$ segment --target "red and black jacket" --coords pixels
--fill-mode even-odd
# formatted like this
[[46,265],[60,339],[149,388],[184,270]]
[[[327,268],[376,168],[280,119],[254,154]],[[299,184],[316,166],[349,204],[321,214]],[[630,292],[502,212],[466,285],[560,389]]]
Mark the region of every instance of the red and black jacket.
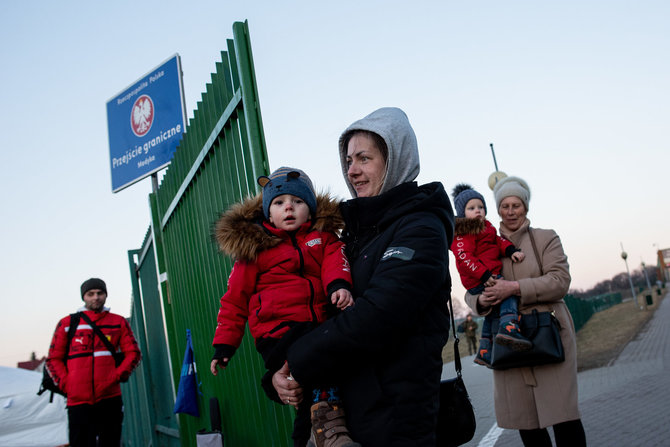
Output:
[[508,257],[518,250],[511,242],[497,234],[495,227],[487,220],[482,220],[474,218],[456,218],[455,235],[451,248],[456,260],[456,265],[463,285],[468,291],[486,282],[489,277],[500,275],[502,267],[501,257]]
[[344,246],[335,233],[341,220],[337,203],[323,196],[317,197],[317,211],[314,219],[304,224],[295,232],[288,232],[278,229],[264,221],[259,196],[231,207],[216,224],[215,235],[222,251],[232,256],[236,260],[229,278],[227,292],[222,296],[213,343],[219,356],[230,357],[241,343],[246,322],[255,341],[268,337],[279,340],[295,323],[307,322],[320,323],[326,320],[330,294],[340,288],[350,289],[351,277],[350,268],[344,252]]
[[67,316],[60,320],[53,335],[46,364],[48,370],[54,381],[67,394],[67,405],[94,404],[102,400],[121,395],[120,380],[127,378],[140,361],[141,353],[128,323],[124,317],[104,310],[98,313],[91,311],[84,311],[87,315],[119,351],[125,354],[123,362],[117,367],[112,353],[108,351],[100,337],[96,336],[91,326],[81,319],[70,345],[66,358],[66,348],[71,316]]

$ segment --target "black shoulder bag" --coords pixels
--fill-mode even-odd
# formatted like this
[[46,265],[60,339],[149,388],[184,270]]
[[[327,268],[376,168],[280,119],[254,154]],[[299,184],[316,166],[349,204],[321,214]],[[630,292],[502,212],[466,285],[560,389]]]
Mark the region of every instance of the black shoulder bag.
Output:
[[117,352],[115,348],[106,336],[102,332],[85,313],[81,312],[81,317],[90,325],[94,332],[100,339],[113,356],[115,362],[115,366],[119,366],[123,361],[125,357],[124,353],[120,352]]
[[476,421],[473,408],[462,378],[460,354],[458,349],[459,339],[456,333],[451,297],[448,298],[451,326],[454,337],[454,358],[456,377],[451,379],[442,380],[440,384],[440,406],[438,416],[438,422],[436,434],[436,447],[454,447],[464,444],[473,438],[476,427]]
[[[43,368],[43,375],[39,390],[38,389],[37,395],[39,396],[45,392],[50,390],[50,397],[49,402],[52,404],[54,393],[66,396],[66,393],[57,386],[50,375],[45,365]],[[67,338],[67,342],[64,357],[64,362],[66,365],[71,342],[76,332],[79,322],[81,314],[79,312],[70,314],[70,320]]]
[[[522,335],[533,343],[532,349],[524,351],[515,351],[506,346],[493,343],[491,359],[491,368],[501,370],[520,367],[535,366],[546,364],[559,363],[564,361],[564,351],[560,335],[560,324],[553,312],[539,312],[534,308],[532,313],[520,315],[519,327]],[[542,276],[544,274],[542,264],[531,229],[529,227],[528,231],[535,256]],[[492,320],[492,334],[497,333],[499,325],[499,318]]]

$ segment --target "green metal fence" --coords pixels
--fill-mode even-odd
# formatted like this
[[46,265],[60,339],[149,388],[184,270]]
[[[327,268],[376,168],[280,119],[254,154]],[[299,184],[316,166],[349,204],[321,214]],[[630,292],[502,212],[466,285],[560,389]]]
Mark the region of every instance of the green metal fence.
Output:
[[576,298],[571,295],[567,295],[564,299],[573,319],[576,331],[582,328],[591,317],[592,315],[622,302],[622,297],[621,293],[609,293],[607,294],[599,295],[594,297],[579,299],[581,298]]
[[[262,446],[289,446],[293,410],[267,400],[260,387],[260,379],[265,371],[249,332],[227,369],[214,378],[208,370],[213,350],[211,346],[220,299],[224,291],[233,262],[219,253],[211,235],[212,226],[220,213],[232,204],[257,192],[255,179],[269,172],[247,23],[233,24],[233,39],[229,40],[212,77],[157,192],[150,195],[151,227],[141,250],[130,250],[131,276],[139,279],[138,290],[134,290],[133,321],[137,320],[137,332],[142,334],[141,320],[146,320],[141,348],[144,354],[143,367],[124,388],[127,404],[124,440],[130,445],[169,445],[178,433],[180,445],[195,446],[195,432],[210,428],[208,400],[213,396],[219,399],[223,421],[223,430],[227,445]],[[201,416],[179,415],[178,424],[173,424],[166,411],[171,412],[178,383],[186,339],[186,328],[191,330],[196,364],[202,392],[198,399]],[[161,328],[148,326],[149,313],[165,323]],[[165,353],[155,352],[155,343],[165,346]],[[144,292],[145,287],[153,289],[155,296]],[[138,259],[142,253],[146,254],[140,266]],[[154,354],[162,364],[154,364]]]
[[130,250],[128,254],[133,290],[133,298],[131,326],[140,346],[143,356],[142,362],[127,385],[123,385],[123,393],[127,416],[124,423],[124,444],[135,446],[179,446],[179,427],[176,416],[171,412],[174,406],[173,385],[167,346],[165,340],[165,329],[160,296],[157,285],[156,259],[151,233],[147,233],[141,250]]

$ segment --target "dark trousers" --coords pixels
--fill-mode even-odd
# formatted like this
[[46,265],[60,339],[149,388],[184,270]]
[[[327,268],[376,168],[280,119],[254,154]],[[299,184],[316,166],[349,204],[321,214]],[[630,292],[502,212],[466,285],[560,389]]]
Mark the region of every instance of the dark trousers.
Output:
[[[554,434],[557,447],[586,447],[586,441],[584,429],[581,420],[579,419],[556,424],[553,427]],[[519,430],[520,435],[524,446],[529,447],[552,447],[551,439],[546,428],[545,429]]]
[[93,405],[87,404],[77,405],[68,407],[69,441],[71,447],[120,447],[123,415],[123,404],[121,396],[103,400]]
[[[518,296],[510,296],[502,301],[499,305],[494,307],[492,311],[488,314],[486,316],[483,323],[481,337],[484,338],[492,338],[492,323],[495,318],[506,316],[514,316],[518,315]],[[501,320],[500,326],[501,328],[503,324]]]
[[[490,313],[486,315],[482,327],[481,338],[492,338],[492,321],[496,318],[506,315],[510,316],[513,315],[518,315],[518,306],[519,296],[510,296],[502,301],[499,305],[495,306]],[[485,287],[483,284],[467,290],[472,295],[478,295],[484,292]],[[496,278],[502,278],[502,275],[497,275]]]
[[[272,376],[275,372],[281,368],[286,360],[288,348],[299,338],[314,329],[317,325],[312,322],[291,323],[291,329],[279,339],[267,337],[256,340],[256,346],[257,350],[263,357],[267,371],[261,381],[262,387],[269,398],[283,404],[279,398],[271,382]],[[305,396],[296,413],[294,424],[294,429],[292,435],[295,447],[302,447],[306,445],[311,433],[311,427],[310,408],[312,404],[311,397],[311,393],[312,385],[303,383],[302,385],[305,392]]]
[[467,340],[469,354],[471,355],[477,352],[477,341],[475,336],[469,337],[471,336],[466,336],[466,340]]

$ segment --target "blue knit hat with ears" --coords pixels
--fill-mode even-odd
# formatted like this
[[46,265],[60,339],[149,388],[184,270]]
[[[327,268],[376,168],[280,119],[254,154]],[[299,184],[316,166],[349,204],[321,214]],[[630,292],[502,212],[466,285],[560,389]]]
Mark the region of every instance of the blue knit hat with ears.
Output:
[[274,198],[284,194],[290,194],[303,199],[308,206],[312,216],[316,215],[316,197],[312,183],[309,177],[302,171],[298,169],[287,167],[280,167],[269,176],[262,176],[258,178],[257,183],[263,188],[262,195],[262,204],[265,217],[269,220],[269,209]]
[[486,203],[483,196],[469,185],[464,183],[462,183],[455,186],[452,192],[454,199],[454,204],[457,214],[456,218],[465,218],[465,208],[468,202],[473,199],[479,199],[482,203],[486,214],[487,210],[486,207]]

